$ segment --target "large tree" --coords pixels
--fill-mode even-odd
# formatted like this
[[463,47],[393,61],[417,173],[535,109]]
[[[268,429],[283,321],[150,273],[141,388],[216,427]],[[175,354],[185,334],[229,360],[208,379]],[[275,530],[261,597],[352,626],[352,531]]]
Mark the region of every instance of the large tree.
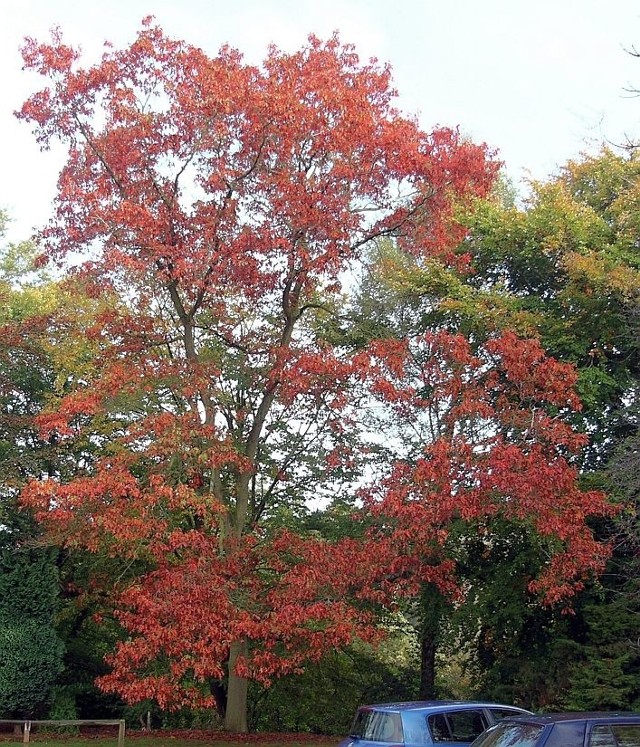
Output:
[[387,234],[410,240],[418,253],[447,254],[463,233],[452,217],[452,205],[486,192],[495,171],[484,150],[444,128],[428,134],[394,109],[389,70],[373,62],[363,66],[350,46],[311,38],[304,50],[288,55],[272,47],[262,67],[246,65],[237,51],[224,47],[217,56],[168,38],[148,20],[130,48],[109,51],[93,68],[79,68],[78,54],[56,35],[48,45],[28,40],[24,48],[25,65],[44,74],[51,83],[24,105],[20,117],[33,121],[42,147],[59,138],[68,144],[68,160],[60,177],[55,219],[41,235],[47,258],[61,262],[71,257],[89,293],[120,298],[86,333],[97,345],[95,367],[39,422],[44,433],[104,445],[105,421],[117,436],[83,475],[37,482],[25,496],[67,546],[79,545],[146,564],[147,571],[115,600],[131,640],[120,645],[112,661],[114,672],[102,682],[132,701],[151,696],[166,708],[186,703],[219,706],[229,730],[246,730],[246,678],[265,682],[371,630],[370,604],[377,600],[370,553],[357,541],[328,542],[291,531],[282,517],[303,510],[305,501],[348,484],[358,465],[357,423],[371,357],[331,346],[320,333],[323,318],[339,309],[342,283],[369,243]]

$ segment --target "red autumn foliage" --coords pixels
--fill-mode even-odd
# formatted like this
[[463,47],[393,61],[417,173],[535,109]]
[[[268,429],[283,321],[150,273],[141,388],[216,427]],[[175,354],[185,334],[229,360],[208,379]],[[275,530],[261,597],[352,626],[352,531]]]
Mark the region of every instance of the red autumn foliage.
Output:
[[[228,729],[246,729],[241,682],[250,677],[264,683],[358,637],[376,638],[374,608],[429,581],[454,594],[454,562],[441,551],[451,518],[482,519],[504,512],[558,537],[564,547],[538,585],[550,597],[567,594],[581,573],[597,567],[603,554],[576,518],[607,511],[601,496],[579,493],[568,455],[581,439],[548,409],[576,407],[569,370],[546,358],[537,346],[505,334],[474,355],[465,340],[445,334],[399,343],[384,341],[355,354],[322,338],[323,318],[339,305],[344,275],[379,237],[393,237],[411,252],[465,264],[454,251],[464,233],[453,217],[457,206],[487,192],[497,168],[486,150],[443,128],[428,134],[394,108],[389,69],[372,62],[363,66],[350,46],[311,37],[305,49],[289,55],[272,47],[262,67],[246,65],[237,51],[224,47],[216,57],[168,37],[147,21],[130,48],[108,51],[97,65],[80,69],[77,54],[55,35],[50,45],[27,40],[23,52],[26,66],[47,76],[50,85],[26,103],[18,116],[32,122],[43,148],[56,138],[68,144],[68,159],[60,178],[55,217],[41,237],[47,258],[60,263],[83,252],[88,258],[75,272],[91,295],[107,292],[119,301],[87,331],[97,350],[93,374],[39,420],[44,432],[106,444],[101,455],[73,479],[34,482],[24,491],[24,500],[60,542],[140,563],[140,575],[112,593],[118,617],[129,636],[111,656],[112,671],[100,684],[132,701],[153,697],[164,707],[216,704],[209,682],[229,677]],[[386,480],[364,492],[369,532],[361,539],[328,540],[294,531],[295,522],[281,519],[284,503],[311,498],[323,484],[337,491],[358,477],[362,415],[375,396],[402,422],[417,423],[429,412],[443,426],[425,439],[421,458],[391,465]]]
[[389,547],[387,561],[392,579],[409,593],[417,593],[420,583],[437,581],[442,588],[454,588],[454,566],[443,551],[451,524],[458,519],[476,523],[481,533],[490,527],[491,519],[497,516],[530,524],[543,537],[554,537],[555,545],[549,564],[539,578],[531,580],[530,590],[541,593],[549,605],[572,596],[587,576],[602,569],[609,550],[596,541],[586,522],[587,517],[612,515],[616,510],[599,491],[580,491],[572,458],[586,442],[585,436],[574,431],[566,419],[568,413],[581,406],[574,392],[575,372],[571,366],[548,358],[536,340],[522,340],[508,330],[474,350],[463,337],[445,332],[429,334],[404,345],[404,366],[399,366],[396,356],[387,364],[384,344],[380,346],[379,381],[375,389],[392,407],[401,435],[405,426],[422,431],[414,454],[395,463],[385,480],[361,491],[367,508],[382,519],[372,536]]

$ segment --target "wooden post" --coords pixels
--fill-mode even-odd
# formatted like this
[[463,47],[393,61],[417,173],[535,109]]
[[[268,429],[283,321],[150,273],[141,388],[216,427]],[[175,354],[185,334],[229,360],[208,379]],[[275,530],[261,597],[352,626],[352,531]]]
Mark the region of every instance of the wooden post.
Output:
[[119,721],[118,740],[118,747],[124,747],[125,731],[125,720],[123,719]]
[[28,746],[30,738],[31,722],[29,721],[25,721],[24,723],[23,734],[23,744]]

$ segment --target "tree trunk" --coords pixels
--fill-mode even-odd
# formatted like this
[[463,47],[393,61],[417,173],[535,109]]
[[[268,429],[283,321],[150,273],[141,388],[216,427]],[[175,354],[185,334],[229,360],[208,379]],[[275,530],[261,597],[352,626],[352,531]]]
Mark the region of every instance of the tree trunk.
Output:
[[421,650],[420,679],[419,699],[424,700],[428,700],[437,699],[435,687],[435,668],[436,640],[432,635],[428,634],[425,635],[426,631],[422,631]]
[[436,668],[436,656],[440,633],[440,629],[447,603],[435,585],[429,584],[424,586],[420,599],[420,635],[421,655],[419,699],[437,699],[435,682]]
[[225,718],[225,730],[229,732],[244,733],[248,732],[247,715],[247,700],[248,682],[245,678],[239,677],[235,674],[235,666],[239,657],[246,658],[248,654],[248,646],[246,641],[233,642],[230,647],[228,688]]

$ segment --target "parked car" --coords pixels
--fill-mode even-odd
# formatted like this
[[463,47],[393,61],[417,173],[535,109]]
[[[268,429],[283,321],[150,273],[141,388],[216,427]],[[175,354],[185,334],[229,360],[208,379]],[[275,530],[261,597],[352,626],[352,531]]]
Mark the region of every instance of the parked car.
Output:
[[429,747],[443,743],[450,747],[466,747],[487,728],[504,718],[530,713],[517,707],[493,703],[464,701],[419,701],[361,706],[357,711],[348,737],[341,742],[338,747],[372,747],[394,745],[402,747]]
[[582,712],[584,713],[564,713],[524,716],[516,718],[507,717],[498,724],[491,727],[474,741],[472,747],[640,747],[640,713],[627,713],[621,712],[603,713]]

